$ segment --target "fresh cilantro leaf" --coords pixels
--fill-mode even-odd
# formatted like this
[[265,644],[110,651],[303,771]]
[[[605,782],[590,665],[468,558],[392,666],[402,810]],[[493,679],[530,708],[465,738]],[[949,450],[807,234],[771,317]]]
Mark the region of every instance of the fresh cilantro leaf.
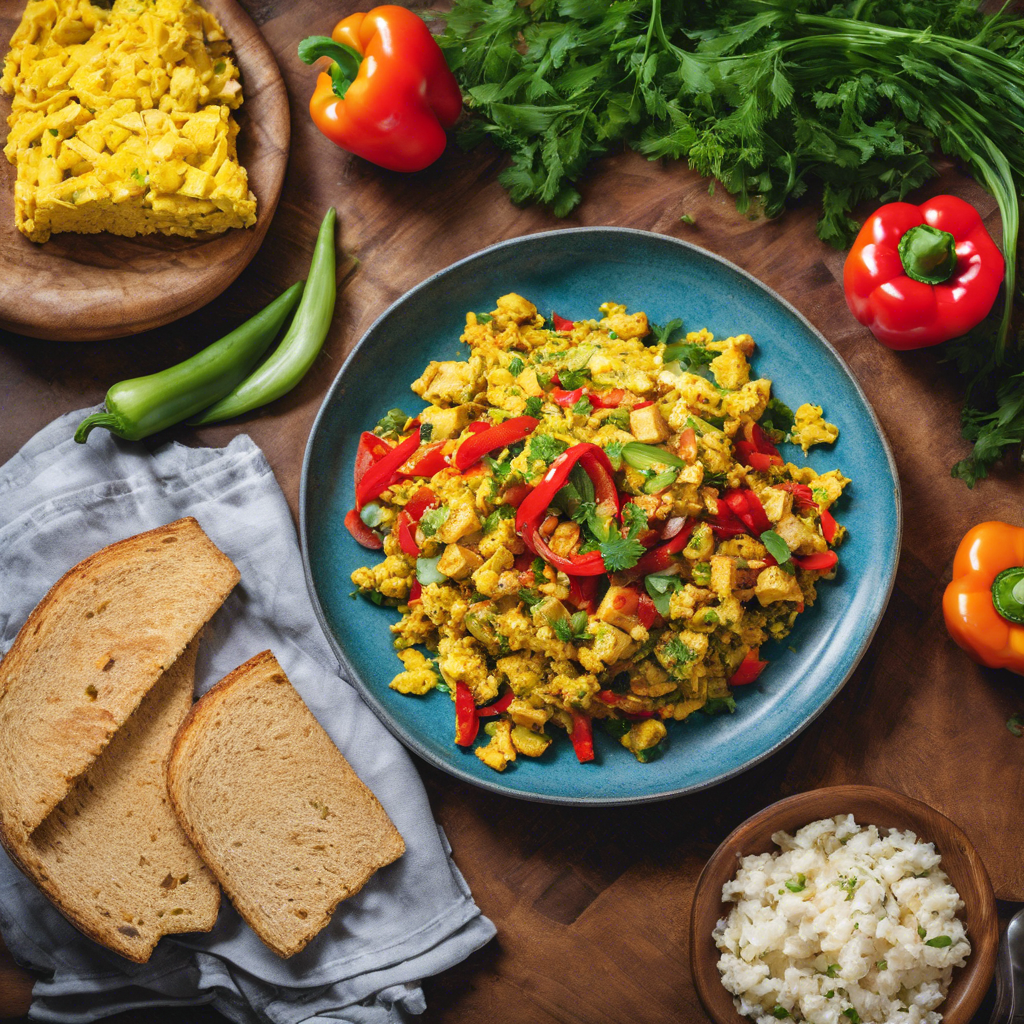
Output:
[[130,177],[140,186],[145,187],[148,183],[148,175],[144,175],[136,166],[130,173]]
[[587,630],[588,616],[586,611],[578,611],[568,618],[554,620],[548,619],[558,639],[566,644],[576,641],[585,641],[591,639],[591,635]]
[[522,360],[519,356],[515,356],[509,364],[508,369],[513,377],[517,377],[524,371],[524,364]]
[[791,1017],[790,1012],[780,1005],[776,1005],[771,1012],[773,1017],[781,1020]]
[[775,439],[781,440],[789,434],[795,424],[795,417],[793,411],[779,399],[773,397],[769,401],[760,422],[762,428],[780,436]]
[[842,1015],[848,1018],[851,1024],[861,1024],[861,1018],[860,1018],[857,1010],[852,1006],[842,1010]]
[[489,323],[493,320],[492,314],[486,313],[476,313],[475,315],[478,323],[484,324]]
[[537,371],[536,376],[539,385],[545,392],[551,389],[553,385],[553,379],[554,375],[545,372]]
[[548,465],[568,447],[567,442],[550,435],[536,434],[529,440],[528,453],[529,462],[542,461]]
[[603,448],[615,471],[621,469],[623,460],[623,450],[624,446],[623,442],[613,441]]
[[647,592],[652,599],[656,609],[661,616],[667,619],[670,613],[670,601],[672,593],[683,588],[684,582],[678,575],[668,574],[648,574],[644,581]]
[[761,542],[776,561],[783,567],[786,563],[791,563],[791,553],[789,547],[780,535],[773,530],[766,530],[760,536]]
[[392,408],[380,419],[374,429],[374,433],[383,437],[396,436],[402,433],[410,418],[401,408]]
[[703,482],[704,486],[711,487],[721,490],[726,487],[727,481],[727,477],[725,473],[710,473],[705,471]]
[[694,343],[679,343],[666,348],[664,355],[664,362],[678,362],[684,371],[695,373],[706,366],[716,357],[717,353],[710,351],[702,345]]
[[531,569],[536,584],[541,585],[548,582],[545,572],[545,562],[540,557],[536,557],[532,560]]
[[489,454],[482,457],[484,463],[490,469],[496,480],[500,483],[505,481],[512,471],[511,461],[500,461]]
[[424,536],[429,537],[434,536],[441,527],[447,520],[451,510],[446,506],[438,506],[440,507],[426,510],[421,517],[419,522],[419,526]]
[[673,319],[663,326],[650,322],[649,326],[651,334],[649,335],[648,344],[669,344],[671,337],[683,328],[683,322],[680,318]]
[[614,738],[618,739],[630,732],[631,724],[628,720],[612,717],[610,717],[602,720],[602,726],[606,732]]
[[622,508],[622,516],[623,524],[626,528],[626,536],[630,539],[634,539],[648,527],[648,515],[641,507],[634,502],[627,502]]
[[707,701],[701,710],[706,714],[711,715],[727,712],[734,713],[737,707],[734,697],[730,696],[712,698]]
[[945,948],[951,946],[953,941],[951,937],[946,935],[940,935],[927,940],[924,944],[927,946],[937,948]]
[[527,588],[523,588],[518,591],[518,595],[528,609],[532,609],[536,605],[543,601],[545,597],[536,591]]
[[494,508],[485,519],[481,528],[485,534],[494,530],[501,520],[515,519],[516,515],[516,509],[508,505],[502,505]]
[[433,423],[425,422],[420,424],[420,442],[423,443],[430,441],[432,437],[433,429]]
[[537,396],[531,396],[526,399],[526,405],[525,414],[534,418],[539,418],[542,410],[543,400]]
[[572,406],[572,410],[573,414],[589,417],[593,411],[593,406],[589,398],[584,395]]
[[586,368],[577,370],[562,370],[559,374],[560,387],[564,390],[571,391],[583,386],[585,382],[589,379],[590,373]]
[[636,759],[641,763],[649,763],[658,759],[664,754],[664,740],[652,746],[635,751]]
[[621,571],[635,566],[645,552],[643,545],[636,539],[618,535],[616,531],[612,530],[608,539],[601,542],[597,548],[600,552],[607,572],[612,573]]

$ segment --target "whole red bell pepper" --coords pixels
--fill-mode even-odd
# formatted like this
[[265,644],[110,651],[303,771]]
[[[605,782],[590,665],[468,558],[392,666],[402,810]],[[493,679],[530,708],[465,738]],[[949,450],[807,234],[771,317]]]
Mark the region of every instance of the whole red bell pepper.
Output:
[[421,170],[435,161],[443,151],[447,140],[445,129],[453,126],[462,109],[462,95],[439,47],[422,20],[415,13],[396,5],[386,5],[348,16],[336,25],[330,37],[312,36],[299,43],[299,58],[309,65],[321,57],[331,58],[330,70],[320,74],[310,104],[310,115],[321,132],[339,147],[390,170],[409,172]]
[[844,265],[844,290],[849,307],[858,321],[868,326],[877,339],[892,349],[905,350],[935,345],[964,334],[983,320],[995,301],[1004,273],[1004,260],[973,206],[956,197],[942,194],[918,206],[900,201],[882,206],[863,224]]

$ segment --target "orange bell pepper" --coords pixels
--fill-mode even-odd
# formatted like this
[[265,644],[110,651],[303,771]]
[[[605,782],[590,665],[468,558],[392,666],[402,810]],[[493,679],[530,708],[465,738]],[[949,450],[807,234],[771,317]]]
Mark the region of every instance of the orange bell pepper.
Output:
[[952,580],[943,595],[943,611],[948,631],[954,640],[977,662],[995,668],[1005,668],[1024,676],[1024,528],[993,521],[977,525],[964,536],[955,555]]
[[331,37],[311,36],[299,43],[299,56],[307,65],[324,56],[332,60],[329,70],[320,74],[310,104],[310,115],[321,132],[339,147],[388,169],[406,172],[419,171],[432,163],[442,154],[447,141],[445,129],[454,125],[462,109],[461,91],[440,49],[421,18],[404,7],[385,5],[346,17],[335,26]]

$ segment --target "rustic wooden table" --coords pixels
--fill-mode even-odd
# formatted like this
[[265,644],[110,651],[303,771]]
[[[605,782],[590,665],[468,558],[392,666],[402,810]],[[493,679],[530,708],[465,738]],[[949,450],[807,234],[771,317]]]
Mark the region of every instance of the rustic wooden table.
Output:
[[[959,381],[935,350],[896,355],[878,344],[847,312],[839,282],[843,257],[816,239],[813,204],[771,222],[746,220],[728,197],[685,169],[621,154],[605,160],[585,182],[580,212],[561,222],[540,210],[514,208],[497,182],[503,157],[489,147],[464,155],[452,146],[435,166],[413,177],[389,173],[341,153],[313,128],[305,111],[314,76],[295,56],[296,41],[357,7],[348,0],[323,15],[313,0],[246,0],[277,56],[292,100],[292,150],[282,201],[260,252],[234,285],[206,308],[168,327],[129,339],[76,345],[0,335],[0,464],[56,415],[100,401],[111,382],[168,366],[217,338],[265,304],[305,269],[323,209],[334,203],[340,222],[339,302],[330,338],[311,372],[298,388],[266,411],[237,424],[173,435],[186,443],[219,446],[244,430],[264,449],[295,512],[303,447],[321,399],[355,341],[393,300],[428,275],[493,242],[536,231],[575,225],[622,225],[686,238],[743,266],[795,304],[836,346],[864,387],[892,443],[902,482],[905,512],[904,544],[894,594],[871,648],[838,698],[798,739],[752,771],[704,793],[655,805],[614,809],[576,809],[519,803],[465,785],[420,762],[432,806],[483,911],[497,924],[498,937],[463,964],[427,982],[427,1021],[596,1023],[705,1021],[689,977],[687,927],[693,886],[704,861],[723,837],[745,817],[786,794],[849,781],[886,785],[932,804],[959,824],[978,847],[1002,901],[1024,901],[1021,812],[1024,801],[1024,741],[1009,733],[1005,721],[1024,706],[1021,681],[1008,673],[983,670],[969,661],[944,632],[940,603],[957,543],[968,527],[987,518],[1021,522],[1021,477],[1007,473],[971,491],[949,477],[949,466],[967,450],[957,430]],[[0,955],[0,1017],[26,1013],[31,979],[4,953]],[[921,196],[949,190],[980,206],[997,234],[994,200],[954,168],[947,167]],[[216,1014],[194,1009],[125,1015],[124,1022],[214,1021]]]

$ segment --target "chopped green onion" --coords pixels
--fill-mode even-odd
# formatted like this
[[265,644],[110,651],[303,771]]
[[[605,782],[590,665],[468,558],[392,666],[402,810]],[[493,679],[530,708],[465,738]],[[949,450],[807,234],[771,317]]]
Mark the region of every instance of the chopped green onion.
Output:
[[640,470],[651,469],[658,465],[682,468],[687,464],[676,455],[654,446],[637,442],[629,442],[622,447],[622,456],[629,465]]

